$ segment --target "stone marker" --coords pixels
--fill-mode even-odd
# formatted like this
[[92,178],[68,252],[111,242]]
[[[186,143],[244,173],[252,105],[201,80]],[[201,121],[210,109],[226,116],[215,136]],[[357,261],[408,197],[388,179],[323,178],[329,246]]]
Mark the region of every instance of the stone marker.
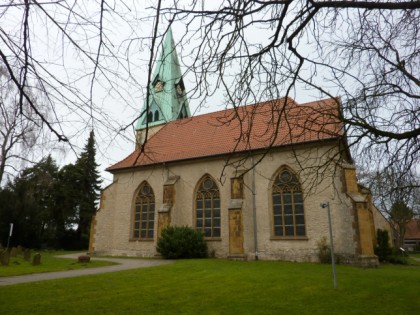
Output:
[[7,250],[3,250],[0,254],[1,265],[6,266],[10,265],[9,264],[10,258],[10,252]]
[[22,255],[23,253],[23,247],[20,245],[18,245],[17,248],[17,255]]
[[86,255],[80,255],[82,256],[78,256],[78,262],[81,263],[85,263],[90,262],[90,256]]
[[26,261],[30,261],[31,257],[31,250],[29,249],[25,249],[24,252],[24,260]]
[[16,257],[17,255],[17,248],[15,247],[13,247],[11,248],[10,257]]
[[41,263],[41,254],[38,253],[34,255],[33,259],[33,263],[32,263],[34,266],[42,264]]

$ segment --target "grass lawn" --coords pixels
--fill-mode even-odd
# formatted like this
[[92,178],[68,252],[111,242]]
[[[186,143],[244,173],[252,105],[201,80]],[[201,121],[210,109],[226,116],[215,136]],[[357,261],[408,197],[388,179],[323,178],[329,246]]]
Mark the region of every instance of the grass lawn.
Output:
[[407,259],[409,264],[412,265],[420,266],[420,254],[414,254],[410,253]]
[[409,253],[409,256],[412,257],[420,259],[420,253]]
[[0,287],[0,313],[5,314],[182,314],[379,314],[418,314],[420,307],[419,291],[420,287],[420,267],[384,265],[377,269],[366,269],[339,265],[337,269],[338,279],[338,288],[334,291],[331,267],[328,265],[261,261],[257,262],[239,262],[214,259],[203,260],[182,260],[170,265],[68,279],[56,280]]
[[[0,277],[4,277],[36,273],[56,271],[80,269],[111,265],[114,263],[101,261],[92,261],[88,263],[78,263],[76,259],[68,259],[58,258],[54,256],[72,253],[67,251],[38,251],[41,255],[41,264],[37,266],[32,266],[32,258],[37,252],[33,251],[31,259],[29,262],[24,260],[23,256],[11,257],[8,267],[0,265]],[[1,305],[0,307],[0,314],[1,312]]]

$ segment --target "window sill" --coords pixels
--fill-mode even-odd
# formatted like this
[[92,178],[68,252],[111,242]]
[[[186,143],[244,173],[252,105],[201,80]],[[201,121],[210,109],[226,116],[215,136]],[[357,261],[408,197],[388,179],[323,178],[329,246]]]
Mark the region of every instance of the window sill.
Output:
[[222,239],[220,238],[204,238],[205,241],[222,241]]
[[130,238],[129,241],[132,242],[138,241],[143,242],[151,242],[155,240],[153,238],[147,239],[134,238]]
[[277,236],[273,236],[269,239],[273,241],[284,240],[290,240],[303,241],[308,240],[308,237],[306,236],[298,236],[294,237],[292,236],[286,237]]

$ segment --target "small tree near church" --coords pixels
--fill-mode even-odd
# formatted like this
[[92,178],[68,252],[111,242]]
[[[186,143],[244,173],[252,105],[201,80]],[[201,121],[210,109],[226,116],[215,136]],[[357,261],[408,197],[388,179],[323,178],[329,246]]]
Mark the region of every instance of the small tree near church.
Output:
[[87,248],[88,244],[91,219],[96,210],[100,187],[101,182],[98,170],[97,169],[98,165],[95,159],[96,153],[94,133],[92,129],[90,133],[86,146],[75,164],[79,178],[78,181],[79,192],[78,217],[78,224],[77,233],[80,243],[83,248]]
[[405,202],[401,200],[397,200],[392,206],[390,213],[390,217],[391,221],[395,224],[398,230],[397,245],[399,247],[403,247],[404,243],[404,238],[406,230],[406,226],[409,221],[413,218],[414,214],[411,208],[409,208]]

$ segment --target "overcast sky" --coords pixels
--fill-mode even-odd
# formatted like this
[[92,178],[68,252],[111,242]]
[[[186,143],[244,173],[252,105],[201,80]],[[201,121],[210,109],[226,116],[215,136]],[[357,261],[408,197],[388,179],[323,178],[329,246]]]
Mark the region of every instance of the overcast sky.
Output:
[[[63,81],[68,83],[88,100],[91,92],[94,106],[88,103],[84,105],[72,106],[68,103],[51,105],[54,110],[50,120],[59,120],[63,132],[69,139],[72,145],[53,143],[53,147],[46,145],[41,155],[51,153],[60,166],[75,162],[76,156],[84,146],[92,126],[95,132],[97,147],[97,159],[106,186],[112,179],[112,175],[104,171],[107,167],[121,160],[133,151],[135,137],[134,126],[129,126],[124,130],[120,130],[134,121],[141,111],[146,91],[147,75],[155,11],[153,7],[157,1],[147,0],[143,1],[122,2],[117,1],[113,12],[105,7],[103,22],[103,34],[108,45],[102,47],[99,63],[110,72],[97,71],[94,86],[90,90],[93,68],[92,62],[70,43],[55,26],[49,22],[42,11],[31,11],[30,17],[31,41],[31,54],[44,63],[49,71]],[[181,63],[182,71],[186,71],[184,81],[188,93],[196,84],[194,74],[187,70],[192,61],[191,52],[200,40],[199,33],[192,37],[184,37],[186,26],[183,22],[175,22],[172,27],[173,35]],[[78,44],[87,51],[96,52],[98,41],[97,30],[84,23],[80,23],[75,14],[66,26],[66,31],[76,40],[80,39]],[[225,96],[222,90],[217,89],[213,96],[203,99],[189,98],[191,114],[197,115],[226,108]],[[7,12],[0,17],[3,28],[7,28],[19,37],[23,16],[22,6],[10,7]],[[94,1],[77,1],[73,10],[83,16],[88,16],[90,21],[99,21],[99,5]],[[247,43],[263,43],[269,40],[273,30],[255,30],[251,29],[245,33]],[[58,20],[67,22],[68,12],[63,15],[59,5],[43,5],[45,9]],[[302,89],[291,95],[300,103],[313,100],[315,96]],[[160,15],[159,35],[163,34],[168,24],[164,15]],[[225,77],[229,80],[229,76],[233,77],[241,70],[234,68],[226,69]],[[189,29],[199,29],[198,20],[189,25]],[[209,1],[205,5],[216,6],[219,1]],[[161,37],[158,37],[156,50],[160,49]],[[163,6],[170,6],[172,1],[164,1]],[[75,99],[79,95],[66,95],[70,99]],[[188,5],[188,1],[181,2]]]

